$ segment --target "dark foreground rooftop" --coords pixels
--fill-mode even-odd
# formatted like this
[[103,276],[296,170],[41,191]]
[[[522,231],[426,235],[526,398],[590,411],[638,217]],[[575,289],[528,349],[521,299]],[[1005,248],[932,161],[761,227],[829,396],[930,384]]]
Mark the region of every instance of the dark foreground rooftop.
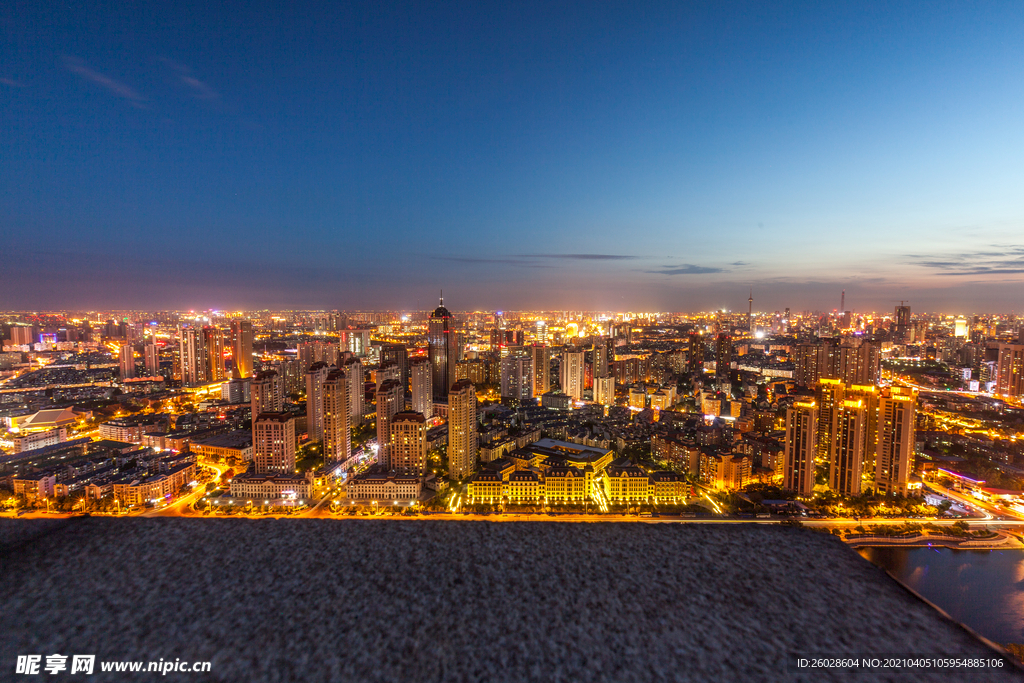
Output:
[[[831,655],[933,654],[996,657],[995,653],[830,536],[809,530],[767,526],[282,520],[90,519],[55,521],[0,520],[0,604],[4,605],[0,666],[12,673],[17,654],[97,654],[97,660],[211,660],[210,674],[152,674],[40,675],[48,680],[327,681],[498,681],[712,681],[841,680],[990,681],[1021,680],[1018,669],[848,673],[797,672],[788,663],[792,653]],[[1,680],[37,678],[10,674]]]

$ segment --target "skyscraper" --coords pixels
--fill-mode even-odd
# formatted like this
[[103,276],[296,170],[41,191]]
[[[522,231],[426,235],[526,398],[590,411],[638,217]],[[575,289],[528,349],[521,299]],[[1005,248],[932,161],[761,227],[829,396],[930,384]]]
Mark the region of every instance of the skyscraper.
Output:
[[202,329],[203,344],[206,350],[206,358],[208,366],[206,382],[213,382],[222,381],[225,377],[225,367],[223,353],[223,334],[218,328],[211,326],[207,326]]
[[913,465],[915,434],[916,392],[906,388],[890,387],[883,391],[879,399],[879,411],[874,480],[876,490],[880,492],[905,495]]
[[159,375],[160,368],[159,363],[159,348],[153,340],[149,340],[144,346],[144,361],[147,374],[152,377]]
[[577,401],[582,400],[585,380],[584,371],[584,352],[580,349],[567,347],[563,352],[560,367],[560,379],[562,392]]
[[423,475],[426,471],[426,422],[423,415],[414,411],[404,411],[395,414],[391,421],[390,455],[391,459],[391,468],[410,474]]
[[907,343],[909,334],[911,318],[911,310],[910,306],[904,306],[901,301],[901,305],[896,307],[894,315],[895,319],[894,340],[898,343]]
[[304,374],[314,363],[322,362],[329,366],[338,364],[339,356],[338,348],[332,343],[316,341],[298,343],[298,358],[301,370]]
[[348,401],[348,385],[344,371],[335,368],[329,371],[323,384],[323,445],[325,460],[343,461],[351,456],[351,434]]
[[534,390],[533,375],[533,355],[517,354],[500,359],[500,384],[501,396],[503,400],[508,400],[518,403],[529,400],[533,395]]
[[860,496],[865,450],[867,411],[863,400],[841,400],[833,411],[831,434],[832,440],[830,448],[829,486],[833,491],[845,495]]
[[231,325],[231,342],[233,365],[238,377],[251,377],[253,372],[253,330],[252,323],[247,320],[232,320]]
[[533,397],[538,397],[545,393],[549,392],[551,388],[550,375],[551,350],[549,346],[539,344],[532,347],[533,365]]
[[305,374],[306,384],[306,399],[307,429],[309,438],[313,441],[323,442],[324,438],[324,384],[329,373],[328,365],[321,360],[312,364]]
[[1024,396],[1024,344],[1018,343],[1004,343],[998,345],[997,384],[996,393],[1004,396],[1015,397]]
[[133,347],[129,344],[125,343],[120,348],[119,354],[120,370],[120,376],[122,380],[134,378],[136,374],[135,369],[135,361]]
[[399,381],[391,379],[384,382],[376,391],[376,416],[377,428],[378,462],[387,469],[391,469],[395,466],[392,461],[390,444],[391,436],[391,425],[393,417],[404,409],[404,392]]
[[608,377],[610,373],[610,349],[609,344],[611,340],[603,338],[597,338],[593,346],[593,375],[594,379]]
[[728,376],[730,372],[732,352],[732,343],[730,335],[724,332],[717,335],[715,341],[715,350],[716,374],[720,377]]
[[841,380],[835,379],[820,379],[815,391],[815,401],[818,413],[817,428],[817,458],[822,462],[828,462],[830,457],[830,451],[832,440],[833,419],[838,406],[844,399],[845,386]]
[[407,348],[404,344],[394,343],[386,343],[381,345],[380,350],[380,363],[382,367],[386,364],[393,363],[397,365],[399,372],[398,378],[402,385],[403,389],[409,387],[409,361]]
[[818,415],[817,407],[814,402],[798,402],[787,409],[786,423],[784,473],[784,488],[793,491],[802,496],[811,496],[815,481],[815,457],[817,449]]
[[430,316],[428,323],[428,355],[432,369],[432,387],[435,398],[442,399],[446,398],[450,388],[455,382],[455,365],[458,359],[458,340],[451,313],[444,306],[442,297],[439,305]]
[[433,415],[433,400],[431,366],[428,358],[416,358],[411,361],[411,388],[412,410],[423,415],[425,419],[430,419]]
[[196,387],[207,383],[208,371],[207,348],[203,341],[200,331],[190,325],[180,329],[179,345],[180,351],[179,360],[180,364],[182,385],[186,387]]
[[602,405],[611,406],[615,404],[615,381],[613,377],[608,376],[606,377],[596,377],[594,380],[594,401]]
[[265,412],[254,418],[254,433],[253,452],[254,462],[257,472],[273,472],[294,473],[296,457],[295,417],[289,413]]
[[405,385],[401,381],[401,371],[399,365],[392,360],[387,362],[382,362],[380,366],[375,373],[375,381],[376,389],[379,389],[384,382],[389,380],[393,380],[399,383],[404,389]]
[[353,356],[344,360],[343,365],[348,386],[348,402],[350,414],[350,423],[354,426],[363,424],[363,416],[365,412],[364,401],[364,368],[359,358]]
[[453,480],[463,479],[475,470],[478,442],[476,399],[475,389],[472,383],[467,380],[459,380],[453,386],[449,395],[448,438],[449,478]]
[[688,364],[688,372],[700,374],[703,370],[705,343],[703,338],[698,332],[690,332],[689,337]]
[[263,412],[279,412],[283,409],[284,401],[284,384],[283,379],[275,370],[268,370],[257,373],[253,379],[250,386],[251,413],[254,424],[257,417]]
[[370,347],[370,330],[364,329],[347,329],[339,331],[339,346],[341,352],[348,352],[359,358],[365,357]]

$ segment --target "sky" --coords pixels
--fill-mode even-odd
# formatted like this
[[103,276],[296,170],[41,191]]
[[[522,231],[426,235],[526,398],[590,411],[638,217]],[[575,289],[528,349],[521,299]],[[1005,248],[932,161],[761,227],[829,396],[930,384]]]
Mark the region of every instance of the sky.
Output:
[[833,310],[845,288],[847,309],[887,311],[902,299],[920,311],[1024,313],[1024,2],[743,2],[419,3],[299,2],[205,3],[46,2],[10,0],[0,13],[0,309],[255,308],[427,309],[442,289],[452,310],[578,309],[651,311],[744,310],[751,290],[758,310]]

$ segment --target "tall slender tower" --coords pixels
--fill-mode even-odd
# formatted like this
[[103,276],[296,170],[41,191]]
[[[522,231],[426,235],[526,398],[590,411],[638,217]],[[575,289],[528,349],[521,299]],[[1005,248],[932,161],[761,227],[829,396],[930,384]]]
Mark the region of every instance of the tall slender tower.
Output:
[[577,401],[582,400],[584,388],[585,373],[584,360],[585,355],[583,349],[567,348],[562,355],[560,370],[561,391]]
[[550,391],[550,368],[551,350],[549,346],[545,345],[536,345],[532,347],[533,363],[533,397],[538,397]]
[[207,382],[215,382],[225,379],[223,351],[223,335],[220,329],[212,326],[207,326],[202,329],[203,342],[205,346],[208,365],[207,378]]
[[752,323],[752,304],[753,300],[752,295],[752,290],[751,288],[748,300],[748,313],[747,326],[748,332],[753,332]]
[[267,370],[258,373],[253,379],[250,386],[251,413],[253,424],[260,414],[266,412],[279,412],[283,410],[285,390],[283,377],[273,370]]
[[897,493],[905,495],[913,465],[915,434],[916,392],[907,388],[889,387],[880,395],[874,479],[876,490],[888,494]]
[[451,313],[443,306],[443,294],[438,307],[432,313],[428,322],[428,355],[432,369],[432,387],[435,398],[444,399],[448,396],[449,390],[456,380],[455,370],[458,357],[458,339]]
[[152,339],[144,345],[144,351],[145,367],[148,375],[152,377],[159,375],[159,348]]
[[363,424],[365,392],[364,383],[364,369],[361,361],[358,357],[352,356],[344,360],[343,367],[345,371],[348,388],[348,402],[350,418],[350,424],[355,425]]
[[207,349],[201,337],[200,330],[188,325],[180,330],[180,351],[179,358],[181,373],[182,385],[186,387],[196,387],[207,383],[208,372]]
[[835,408],[832,419],[832,440],[830,447],[829,487],[834,491],[843,495],[860,495],[865,451],[866,424],[868,415],[864,400],[842,400]]

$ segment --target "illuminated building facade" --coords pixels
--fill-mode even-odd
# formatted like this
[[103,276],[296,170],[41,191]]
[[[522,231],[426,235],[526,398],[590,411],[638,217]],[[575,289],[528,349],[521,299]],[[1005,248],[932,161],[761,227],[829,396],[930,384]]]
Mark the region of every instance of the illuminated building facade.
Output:
[[343,370],[331,369],[328,373],[323,384],[323,445],[325,461],[342,461],[351,457],[351,439],[350,418],[348,406],[348,385],[346,376]]
[[786,420],[784,479],[784,488],[803,496],[808,496],[812,494],[815,481],[815,459],[817,452],[817,442],[819,415],[817,405],[813,402],[798,402],[787,409]]
[[476,395],[473,384],[467,380],[459,380],[452,388],[448,398],[449,409],[448,422],[448,440],[449,478],[453,480],[461,479],[472,473],[476,466],[478,439]]
[[428,356],[432,370],[432,387],[435,399],[443,399],[448,396],[450,388],[456,381],[455,366],[459,359],[458,348],[458,336],[454,327],[454,320],[450,312],[443,306],[443,296],[438,306],[431,315],[428,321]]
[[393,469],[395,466],[392,459],[391,438],[392,434],[391,426],[393,417],[404,409],[404,392],[399,381],[391,379],[384,382],[376,391],[376,413],[378,456],[378,462],[387,469]]
[[254,418],[253,460],[257,471],[262,473],[271,472],[293,473],[295,471],[296,451],[295,417],[291,414],[266,412]]
[[426,439],[426,421],[423,415],[417,412],[405,411],[395,414],[391,421],[391,429],[390,450],[391,468],[406,473],[425,474],[427,462],[426,457],[427,452]]
[[323,442],[324,418],[324,385],[330,370],[325,362],[315,362],[307,371],[305,376],[306,382],[306,406],[308,435],[312,441]]
[[410,363],[411,397],[412,410],[423,415],[427,420],[433,416],[433,400],[431,367],[428,358],[417,358]]

